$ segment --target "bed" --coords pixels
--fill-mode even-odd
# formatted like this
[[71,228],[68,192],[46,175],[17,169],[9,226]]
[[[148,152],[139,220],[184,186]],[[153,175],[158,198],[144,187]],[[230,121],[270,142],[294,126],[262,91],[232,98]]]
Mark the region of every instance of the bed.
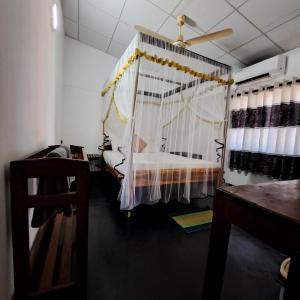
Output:
[[[201,198],[215,193],[215,188],[219,186],[222,180],[224,161],[225,129],[227,125],[226,108],[231,82],[231,67],[190,51],[173,45],[142,33],[138,33],[120,59],[103,87],[101,94],[103,98],[102,123],[104,141],[109,138],[112,151],[104,151],[103,157],[105,162],[104,169],[110,172],[120,180],[121,186],[119,197],[121,210],[130,210],[142,203],[154,204],[160,201],[166,203],[171,200],[176,199],[181,202],[189,203],[191,198]],[[195,154],[198,158],[193,157],[191,153]],[[188,153],[187,158],[182,153]],[[179,151],[179,155],[174,154]]]
[[[155,153],[133,153],[133,170],[135,178],[135,187],[145,187],[156,184],[156,171],[159,166],[160,172],[160,185],[184,183],[189,182],[212,182],[215,186],[219,185],[220,174],[221,170],[215,162],[205,160],[186,157],[181,156],[164,152],[159,152]],[[117,151],[104,151],[103,156],[105,163],[104,168],[116,177],[120,174],[125,174],[125,166],[122,162],[124,159],[123,155]]]

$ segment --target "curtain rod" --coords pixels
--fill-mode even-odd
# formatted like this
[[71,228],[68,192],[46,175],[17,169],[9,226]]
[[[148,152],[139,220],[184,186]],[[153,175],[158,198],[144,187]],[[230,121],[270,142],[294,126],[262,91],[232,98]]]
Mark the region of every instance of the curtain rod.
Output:
[[138,90],[137,93],[138,95],[142,95],[155,98],[161,99],[162,97],[162,95],[158,93],[155,93],[143,90]]
[[152,97],[162,99],[162,98],[166,98],[173,95],[192,87],[196,86],[196,84],[204,82],[204,80],[197,79],[192,81],[174,89],[164,93],[163,95],[158,93],[155,93],[143,90],[138,90],[137,94]]
[[163,81],[168,83],[177,84],[175,85],[179,85],[183,84],[181,82],[177,82],[169,79],[164,79],[166,78],[156,76],[143,73],[139,73],[140,76],[147,78],[155,79],[156,80]]
[[[270,85],[272,86],[267,86],[262,88],[262,90],[268,90],[272,89],[276,87],[275,85]],[[298,79],[294,81],[289,81],[285,83],[287,85],[292,85],[294,82],[299,83],[300,83],[300,79]],[[250,93],[248,92],[243,92],[245,93],[239,92],[241,93],[237,93],[236,96],[241,96],[242,94],[246,94],[246,95]],[[254,89],[256,90],[252,90],[251,93],[255,93],[261,91],[258,89]],[[280,83],[278,86],[280,87],[284,85],[283,83]],[[235,96],[233,95],[230,97],[232,98]]]
[[197,79],[193,80],[188,83],[182,84],[181,86],[169,91],[165,92],[163,95],[158,93],[155,93],[143,90],[138,90],[137,94],[151,97],[156,98],[163,99],[161,98],[166,98],[175,94],[180,93],[180,92],[195,86],[204,82],[206,82],[205,80],[201,79]]
[[[164,93],[164,98],[175,94],[185,90],[189,88],[193,87],[197,84],[200,84],[207,81],[203,79],[197,79],[193,80],[188,83],[183,83],[181,86],[169,91]],[[211,76],[219,76],[219,70],[217,70],[210,73]]]
[[[151,97],[162,99],[160,98],[166,98],[173,95],[202,83],[207,81],[203,79],[195,79],[187,83],[183,83],[177,82],[177,84],[181,85],[180,86],[175,88],[168,91],[163,94],[155,93],[143,90],[139,90],[138,89],[137,94]],[[143,73],[139,73],[139,75],[144,76],[142,77],[152,78],[160,80],[167,80],[169,79],[165,79],[148,74]],[[211,76],[218,76],[219,70],[217,70],[210,73]],[[172,82],[172,83],[176,83],[176,82]]]
[[180,93],[180,92],[195,86],[195,85],[199,83],[202,83],[206,80],[200,79],[195,79],[197,80],[193,80],[188,83],[185,83],[181,85],[181,86],[164,93],[163,97],[165,98],[171,96],[175,94]]
[[228,65],[202,55],[192,51],[185,48],[179,47],[167,42],[141,32],[140,31],[141,41],[142,42],[169,51],[173,52],[196,59],[200,60],[213,66],[217,66],[222,68],[226,70],[227,72],[222,74],[222,75],[227,74],[232,70],[232,67]]

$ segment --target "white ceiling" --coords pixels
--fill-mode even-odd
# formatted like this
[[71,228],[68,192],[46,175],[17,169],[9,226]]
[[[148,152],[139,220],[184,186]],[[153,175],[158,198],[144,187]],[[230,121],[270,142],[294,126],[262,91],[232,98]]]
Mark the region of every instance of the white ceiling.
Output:
[[62,0],[65,31],[66,35],[112,55],[116,57],[120,57],[136,33],[133,26],[137,24],[158,32],[174,40],[177,33],[176,14],[185,14],[195,22],[196,26],[192,27],[185,25],[183,29],[183,34],[186,39],[232,26],[234,31],[233,35],[222,40],[195,45],[188,49],[230,65],[237,69],[280,53],[282,53],[300,46],[300,0]]

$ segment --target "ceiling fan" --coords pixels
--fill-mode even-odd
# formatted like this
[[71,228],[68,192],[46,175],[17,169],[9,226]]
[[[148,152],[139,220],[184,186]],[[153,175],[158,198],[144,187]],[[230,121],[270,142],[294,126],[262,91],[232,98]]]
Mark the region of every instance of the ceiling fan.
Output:
[[138,31],[152,36],[170,43],[177,46],[185,48],[186,47],[200,43],[218,39],[223,38],[232,34],[233,30],[230,28],[223,29],[223,30],[199,36],[191,39],[185,40],[182,34],[182,26],[186,23],[187,23],[188,18],[184,15],[178,15],[176,21],[177,19],[177,24],[179,28],[179,32],[175,40],[173,40],[169,38],[152,31],[144,27],[137,25],[136,24],[135,29]]

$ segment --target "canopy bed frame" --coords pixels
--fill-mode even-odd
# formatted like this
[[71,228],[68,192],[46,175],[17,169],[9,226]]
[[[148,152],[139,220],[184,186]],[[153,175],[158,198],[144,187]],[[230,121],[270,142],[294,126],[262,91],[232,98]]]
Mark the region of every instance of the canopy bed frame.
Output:
[[[188,182],[193,183],[211,181],[217,186],[220,186],[221,182],[221,168],[217,167],[212,168],[211,174],[211,178],[207,178],[208,168],[203,166],[204,167],[195,167],[191,168],[191,176],[187,179],[187,173],[186,169],[177,167],[171,168],[160,168],[160,185],[177,184]],[[150,168],[145,170],[137,170],[135,174],[135,187],[144,187],[153,186],[156,184],[155,179],[151,177],[151,172]],[[102,170],[106,171],[113,175],[120,183],[123,178],[124,174],[117,169],[123,162],[118,165],[114,165],[107,162],[105,158],[102,161]],[[111,151],[110,149],[105,151]]]
[[[104,142],[100,148],[103,152],[103,169],[109,172],[121,182],[121,189],[120,193],[121,209],[129,211],[142,202],[150,204],[160,201],[162,197],[161,187],[169,187],[169,195],[165,202],[170,201],[171,189],[179,185],[183,186],[185,200],[189,201],[191,197],[191,185],[201,184],[201,195],[207,195],[222,183],[226,137],[228,102],[230,91],[230,86],[233,82],[231,78],[231,67],[188,50],[173,45],[142,33],[138,33],[123,55],[107,81],[101,93],[104,98],[104,111],[102,119]],[[141,188],[148,189],[142,199],[140,195],[136,190]],[[114,161],[107,156],[119,157]]]

